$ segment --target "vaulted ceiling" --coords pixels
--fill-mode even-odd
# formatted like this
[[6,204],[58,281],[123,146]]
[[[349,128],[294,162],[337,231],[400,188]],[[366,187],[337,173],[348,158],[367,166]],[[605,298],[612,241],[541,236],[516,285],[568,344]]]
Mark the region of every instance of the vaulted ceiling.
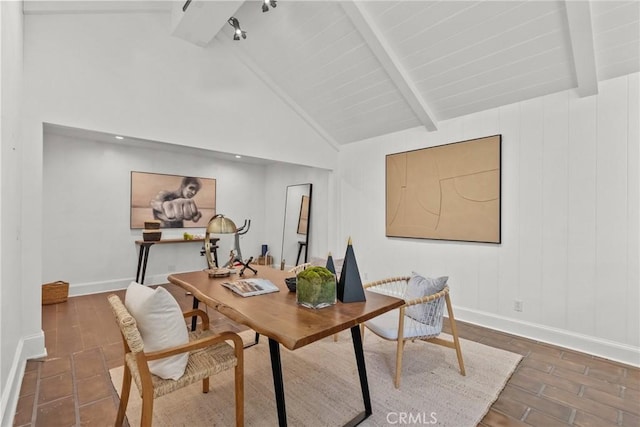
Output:
[[[216,42],[228,44],[253,72],[333,146],[339,145],[418,126],[435,131],[442,121],[472,113],[564,90],[575,89],[579,97],[597,94],[600,81],[640,71],[640,1],[630,1],[489,1],[280,1],[266,13],[261,11],[262,1],[214,1],[192,0],[183,12],[184,1],[157,3],[148,7],[172,12],[172,34],[201,46]],[[226,22],[230,16],[236,17],[248,38],[233,41],[233,28]],[[144,8],[145,2],[128,2],[127,9]],[[88,2],[103,5],[110,2]]]

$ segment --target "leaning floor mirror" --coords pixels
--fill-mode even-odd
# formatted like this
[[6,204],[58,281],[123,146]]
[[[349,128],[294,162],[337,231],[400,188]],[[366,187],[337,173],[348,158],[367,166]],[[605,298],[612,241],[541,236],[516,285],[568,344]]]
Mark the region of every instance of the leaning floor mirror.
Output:
[[285,201],[284,220],[281,259],[281,269],[290,268],[296,265],[307,262],[310,228],[311,205],[312,195],[312,183],[287,185]]

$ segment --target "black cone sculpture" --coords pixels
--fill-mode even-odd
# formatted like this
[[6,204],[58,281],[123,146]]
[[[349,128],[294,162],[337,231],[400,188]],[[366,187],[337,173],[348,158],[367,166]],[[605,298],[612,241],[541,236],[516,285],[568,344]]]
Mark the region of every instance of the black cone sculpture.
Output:
[[329,252],[326,264],[326,268],[335,275],[336,275],[336,272],[334,262],[331,253]]
[[348,244],[342,268],[337,290],[338,290],[338,298],[342,303],[361,302],[366,301],[366,299],[353,248],[351,238],[349,238]]

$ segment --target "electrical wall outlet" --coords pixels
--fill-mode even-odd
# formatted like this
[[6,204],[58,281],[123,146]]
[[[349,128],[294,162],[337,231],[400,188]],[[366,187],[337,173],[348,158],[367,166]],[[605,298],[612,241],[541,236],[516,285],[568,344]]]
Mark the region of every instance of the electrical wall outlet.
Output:
[[523,310],[523,301],[521,300],[514,300],[514,311],[518,312],[522,312]]

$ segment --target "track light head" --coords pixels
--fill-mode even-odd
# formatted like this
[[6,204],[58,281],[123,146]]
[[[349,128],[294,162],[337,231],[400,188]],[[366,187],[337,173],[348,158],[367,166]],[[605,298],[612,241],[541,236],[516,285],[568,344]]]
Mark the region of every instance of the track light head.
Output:
[[240,40],[240,36],[241,37],[246,40],[246,31],[242,30],[240,27],[239,21],[234,17],[230,17],[228,20],[229,25],[231,25],[234,29],[234,35],[233,39],[236,40]]
[[266,12],[269,11],[269,6],[271,6],[273,8],[277,7],[277,0],[264,0],[262,7],[262,12]]

